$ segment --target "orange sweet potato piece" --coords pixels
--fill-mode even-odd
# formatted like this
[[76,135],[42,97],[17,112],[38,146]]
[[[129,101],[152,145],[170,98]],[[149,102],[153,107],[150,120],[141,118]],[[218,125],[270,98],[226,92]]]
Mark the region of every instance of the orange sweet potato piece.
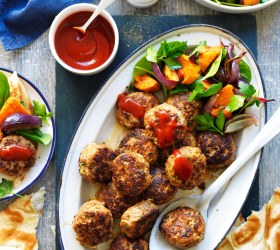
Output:
[[204,72],[205,72],[209,66],[216,58],[221,52],[222,47],[220,46],[213,46],[215,47],[210,47],[207,49],[200,51],[200,53],[198,59],[198,63],[203,73]]
[[163,70],[163,74],[167,79],[175,81],[179,81],[179,77],[175,70],[171,70],[167,65],[165,65]]
[[6,101],[3,106],[0,112],[0,124],[2,124],[2,123],[6,118],[12,114],[16,113],[29,114],[31,113],[14,97],[10,96]]
[[139,76],[135,76],[135,78],[134,87],[144,92],[156,92],[160,90],[160,85],[156,80],[151,77],[147,75],[137,75]]
[[211,84],[208,80],[204,80],[200,83],[202,83],[204,87],[204,90],[207,90],[211,85]]
[[183,68],[180,68],[176,70],[177,74],[179,78],[179,81],[182,81],[184,78],[184,73],[182,69]]
[[211,115],[215,117],[217,117],[220,109],[221,110],[222,110],[223,113],[226,119],[227,119],[231,118],[232,114],[231,112],[227,110],[223,107],[219,107],[221,108],[213,108],[211,111]]
[[249,6],[254,5],[261,3],[260,2],[260,0],[242,0],[241,3],[241,4],[246,5],[251,5]]
[[216,101],[213,106],[215,108],[224,107],[228,105],[230,101],[230,98],[234,95],[233,90],[233,86],[229,84],[220,90],[219,95]]
[[182,68],[181,68],[183,72],[184,78],[182,82],[182,84],[190,84],[196,81],[201,75],[201,71],[199,65],[196,64],[189,60],[189,57],[186,55],[181,55],[176,59],[182,64]]

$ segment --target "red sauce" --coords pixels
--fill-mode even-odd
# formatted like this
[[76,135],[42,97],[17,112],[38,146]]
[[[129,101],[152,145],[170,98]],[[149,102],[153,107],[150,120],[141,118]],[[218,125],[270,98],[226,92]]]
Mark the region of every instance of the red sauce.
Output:
[[0,158],[4,160],[11,161],[22,161],[30,159],[32,156],[33,152],[31,149],[15,145],[11,146],[10,146],[0,149]]
[[122,109],[127,112],[138,118],[143,118],[145,114],[145,107],[136,102],[131,98],[127,98],[127,94],[125,93],[121,93],[123,94],[119,94],[117,100],[117,106],[121,109]]
[[191,161],[187,158],[182,155],[179,150],[174,150],[173,154],[175,155],[175,160],[173,170],[174,168],[174,172],[178,177],[178,178],[184,181],[188,180],[191,175],[192,175],[193,169],[193,165]]
[[112,27],[106,19],[99,15],[90,25],[87,29],[85,35],[72,27],[78,26],[82,26],[88,19],[93,12],[83,11],[72,14],[62,21],[57,30],[55,36],[55,48],[58,55],[67,65],[77,69],[87,70],[96,68],[104,63],[111,55],[114,45],[115,39]]
[[174,138],[175,130],[178,126],[176,117],[171,117],[167,112],[162,110],[157,112],[158,122],[159,123],[151,122],[150,121],[150,125],[153,129],[157,137],[158,142],[161,147],[165,147],[169,144],[173,142]]

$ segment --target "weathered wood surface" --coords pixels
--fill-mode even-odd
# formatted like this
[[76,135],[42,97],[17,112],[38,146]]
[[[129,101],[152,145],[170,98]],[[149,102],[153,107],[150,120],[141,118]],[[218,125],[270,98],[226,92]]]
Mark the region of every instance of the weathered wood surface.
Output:
[[[53,111],[55,108],[55,63],[48,46],[48,30],[38,39],[32,44],[13,52],[7,52],[0,46],[0,66],[17,71],[36,84],[45,96]],[[280,95],[280,90],[279,86],[280,80],[280,0],[277,3],[266,9],[252,14],[256,16],[257,22],[258,50],[258,61],[265,84],[267,97],[276,99],[278,102],[268,105],[268,118],[279,105]],[[148,9],[137,9],[129,6],[125,0],[117,0],[107,9],[111,14],[120,15],[215,15],[220,14],[201,6],[193,0],[161,0],[155,5]],[[34,186],[27,191],[29,193],[37,190],[44,185],[48,193],[46,197],[47,201],[44,208],[44,214],[40,222],[38,229],[38,234],[40,249],[45,250],[50,250],[55,249],[55,238],[51,230],[51,226],[55,224],[55,171],[54,160],[45,173]],[[280,164],[279,160],[280,150],[280,137],[278,136],[264,148],[260,166],[260,206],[267,202],[273,190],[276,186],[280,186]],[[7,201],[0,204],[1,209],[13,201]],[[96,3],[99,1],[92,1]]]

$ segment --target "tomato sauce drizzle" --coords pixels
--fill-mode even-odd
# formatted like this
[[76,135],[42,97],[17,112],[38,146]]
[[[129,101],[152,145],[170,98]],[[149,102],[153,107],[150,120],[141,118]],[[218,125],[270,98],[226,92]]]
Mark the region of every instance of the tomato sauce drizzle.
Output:
[[121,93],[123,94],[119,94],[117,100],[117,106],[127,112],[138,118],[143,118],[145,114],[145,107],[134,101],[132,98],[129,97],[128,98],[126,93]]
[[24,161],[30,159],[32,156],[33,152],[32,150],[28,148],[15,145],[11,146],[5,147],[4,148],[0,148],[0,158],[7,161]]
[[178,177],[178,178],[184,181],[188,180],[192,174],[193,170],[193,165],[191,161],[187,158],[182,155],[179,150],[174,150],[173,153],[175,156],[175,160],[173,170],[174,168],[174,172]]
[[157,137],[158,142],[161,147],[166,147],[166,146],[174,141],[175,129],[175,128],[180,127],[177,122],[177,117],[171,117],[166,111],[162,110],[157,112],[158,122],[159,123],[153,122],[155,121],[150,122],[150,125],[153,129]]

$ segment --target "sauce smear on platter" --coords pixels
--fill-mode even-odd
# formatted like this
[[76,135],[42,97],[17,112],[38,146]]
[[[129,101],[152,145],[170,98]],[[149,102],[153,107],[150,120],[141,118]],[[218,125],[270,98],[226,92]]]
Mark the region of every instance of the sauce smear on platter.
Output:
[[74,68],[84,70],[88,70],[96,68],[104,63],[111,55],[114,45],[115,39],[112,27],[106,19],[99,15],[90,25],[87,29],[85,35],[72,27],[78,26],[82,26],[88,19],[92,13],[88,11],[82,11],[73,14],[64,19],[59,26],[55,35],[55,48],[57,53],[61,60],[65,62],[68,65]]

